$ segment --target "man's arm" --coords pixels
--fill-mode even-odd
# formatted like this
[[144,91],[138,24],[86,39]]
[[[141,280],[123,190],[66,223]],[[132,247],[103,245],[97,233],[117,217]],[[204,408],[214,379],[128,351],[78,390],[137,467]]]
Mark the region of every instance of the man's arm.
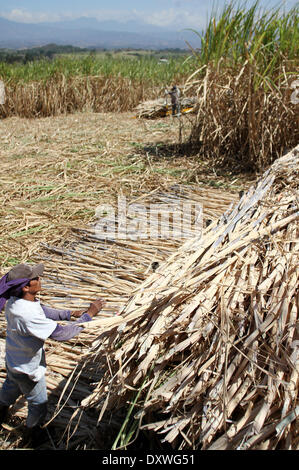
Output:
[[71,317],[80,318],[82,314],[86,312],[90,314],[91,313],[96,314],[102,309],[106,302],[100,298],[95,301],[91,303],[88,309],[77,310],[73,311],[69,310],[54,309],[44,305],[41,305],[46,317],[51,319],[55,321],[70,321]]
[[97,299],[96,301],[92,302],[86,312],[81,315],[77,321],[66,326],[58,325],[57,326],[49,338],[59,341],[66,341],[78,335],[84,328],[78,325],[82,322],[87,322],[92,320],[93,316],[97,315],[97,313],[101,310],[105,303],[103,299]]
[[65,321],[65,320],[69,321],[71,317],[71,311],[69,310],[65,310],[55,309],[41,304],[41,306],[43,310],[46,317],[55,321]]
[[58,341],[67,341],[78,335],[84,328],[78,325],[82,322],[87,322],[92,320],[92,318],[89,314],[85,313],[77,320],[77,321],[65,326],[59,325],[58,324],[56,328],[51,335],[50,338],[55,340]]

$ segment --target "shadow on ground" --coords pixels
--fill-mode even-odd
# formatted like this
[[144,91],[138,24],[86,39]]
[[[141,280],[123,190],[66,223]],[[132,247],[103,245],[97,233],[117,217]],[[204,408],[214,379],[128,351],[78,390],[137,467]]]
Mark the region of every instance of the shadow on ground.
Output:
[[199,155],[200,149],[200,145],[194,145],[189,142],[179,143],[172,143],[158,142],[156,143],[148,143],[141,147],[139,147],[139,154],[145,156],[155,158],[168,158],[189,157],[193,157]]

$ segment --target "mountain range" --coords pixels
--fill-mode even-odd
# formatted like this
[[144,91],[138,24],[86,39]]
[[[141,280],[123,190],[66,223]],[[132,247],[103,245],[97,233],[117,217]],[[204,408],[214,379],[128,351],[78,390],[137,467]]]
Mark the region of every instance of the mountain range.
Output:
[[140,21],[129,21],[125,23],[121,23],[116,21],[100,21],[94,18],[84,17],[66,21],[42,23],[22,23],[13,21],[0,17],[0,48],[6,48],[17,49],[41,46],[50,43],[54,43],[60,45],[70,45],[87,48],[98,48],[113,49],[122,48],[145,49],[165,49],[170,48],[189,49],[186,41],[191,44],[194,48],[199,47],[199,36],[192,31],[185,30],[179,31],[173,31],[166,28],[155,26]]

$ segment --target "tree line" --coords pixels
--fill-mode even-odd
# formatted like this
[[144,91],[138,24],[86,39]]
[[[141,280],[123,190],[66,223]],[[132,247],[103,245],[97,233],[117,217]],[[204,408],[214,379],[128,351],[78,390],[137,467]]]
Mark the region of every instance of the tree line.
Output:
[[37,60],[46,59],[52,60],[57,54],[68,54],[81,52],[85,52],[88,50],[70,45],[64,45],[48,44],[48,45],[26,49],[17,50],[9,49],[0,49],[0,62],[13,63],[23,63],[23,64]]

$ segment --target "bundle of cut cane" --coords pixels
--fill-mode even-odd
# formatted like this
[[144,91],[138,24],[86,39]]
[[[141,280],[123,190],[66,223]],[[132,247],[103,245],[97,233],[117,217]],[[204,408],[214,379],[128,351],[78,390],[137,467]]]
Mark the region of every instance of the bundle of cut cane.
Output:
[[298,234],[299,230],[298,185],[299,145],[294,150],[275,162],[259,181],[244,194],[236,205],[206,229],[203,236],[189,240],[137,288],[120,317],[109,318],[86,324],[86,328],[97,329],[98,337],[93,345],[93,353],[84,359],[86,365],[91,359],[107,370],[91,395],[81,402],[82,408],[98,408],[99,422],[110,411],[134,403],[138,429],[152,430],[177,449],[298,449],[298,429],[295,425],[299,410],[297,399],[298,389]]
[[[136,108],[135,113],[138,118],[151,119],[155,119],[165,117],[171,113],[171,105],[169,101],[165,98],[159,98],[161,99],[151,100],[139,104]],[[199,100],[195,97],[183,97],[180,99],[181,111],[182,113],[195,112],[195,107]]]

